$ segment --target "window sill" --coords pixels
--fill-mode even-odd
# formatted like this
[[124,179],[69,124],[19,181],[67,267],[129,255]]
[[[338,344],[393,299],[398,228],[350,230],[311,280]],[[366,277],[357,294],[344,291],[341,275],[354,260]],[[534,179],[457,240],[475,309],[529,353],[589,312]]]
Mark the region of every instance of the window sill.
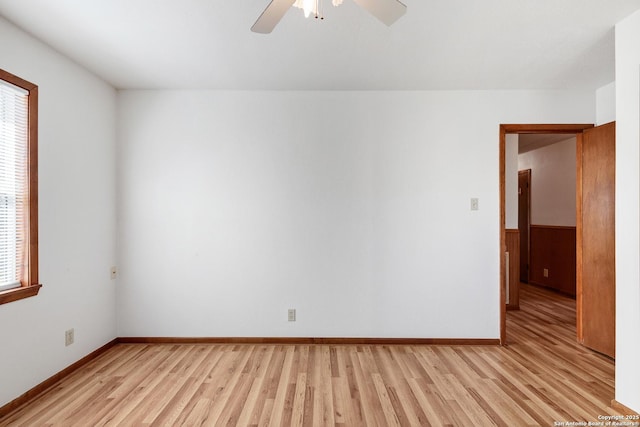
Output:
[[12,302],[30,297],[37,295],[39,291],[42,286],[41,284],[36,284],[30,286],[17,288],[4,291],[0,292],[0,305]]

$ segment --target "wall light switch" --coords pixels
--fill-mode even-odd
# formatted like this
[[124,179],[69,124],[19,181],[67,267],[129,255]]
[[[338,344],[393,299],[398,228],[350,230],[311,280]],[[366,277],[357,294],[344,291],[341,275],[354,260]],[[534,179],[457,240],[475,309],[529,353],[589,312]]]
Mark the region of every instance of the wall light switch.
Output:
[[296,320],[296,310],[294,309],[289,309],[288,312],[288,321],[291,322],[295,322]]
[[479,199],[477,198],[471,198],[470,206],[472,211],[476,211],[479,210]]

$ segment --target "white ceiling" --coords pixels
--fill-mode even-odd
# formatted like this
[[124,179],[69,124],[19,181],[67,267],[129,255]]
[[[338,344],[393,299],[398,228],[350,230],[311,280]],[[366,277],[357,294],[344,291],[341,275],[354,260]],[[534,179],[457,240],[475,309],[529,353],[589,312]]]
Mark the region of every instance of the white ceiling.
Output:
[[324,21],[305,20],[300,9],[291,9],[271,35],[254,34],[249,29],[270,0],[0,0],[0,15],[57,49],[119,88],[302,89],[320,90],[511,89],[594,89],[614,80],[614,24],[640,7],[640,0],[404,0],[408,13],[391,27],[386,27],[350,0],[336,9],[327,2]]
[[575,139],[575,135],[567,134],[520,134],[518,140],[518,153],[520,154],[531,151],[571,139]]

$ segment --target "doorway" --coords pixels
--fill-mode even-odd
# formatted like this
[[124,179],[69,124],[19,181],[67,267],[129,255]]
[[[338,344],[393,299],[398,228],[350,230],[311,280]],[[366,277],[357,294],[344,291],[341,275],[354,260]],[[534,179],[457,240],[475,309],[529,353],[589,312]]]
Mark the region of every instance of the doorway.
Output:
[[[523,125],[501,125],[500,128],[500,226],[500,249],[502,254],[506,251],[505,232],[506,217],[505,200],[506,195],[505,180],[505,172],[506,134],[562,134],[568,137],[575,136],[581,139],[582,132],[594,126],[590,124],[560,125]],[[504,259],[501,255],[500,272],[500,325],[501,329],[500,338],[501,344],[506,344],[506,311],[505,282],[507,273]],[[521,240],[521,246],[529,245],[529,232],[522,235],[526,238]],[[524,270],[528,281],[528,264]]]
[[[506,191],[505,178],[505,147],[507,134],[540,134],[545,133],[574,135],[576,139],[576,171],[575,250],[576,262],[572,263],[575,267],[576,287],[576,338],[578,342],[593,350],[611,357],[615,356],[615,151],[615,121],[601,126],[585,125],[500,125],[500,248],[503,254],[507,247],[505,243],[505,195]],[[506,344],[505,257],[500,257],[500,297],[501,343]],[[529,226],[529,242],[534,240],[532,236],[533,226]],[[535,279],[529,266],[529,283]],[[530,258],[535,250],[530,249]],[[539,273],[537,267],[534,276]],[[557,238],[552,241],[557,243]]]

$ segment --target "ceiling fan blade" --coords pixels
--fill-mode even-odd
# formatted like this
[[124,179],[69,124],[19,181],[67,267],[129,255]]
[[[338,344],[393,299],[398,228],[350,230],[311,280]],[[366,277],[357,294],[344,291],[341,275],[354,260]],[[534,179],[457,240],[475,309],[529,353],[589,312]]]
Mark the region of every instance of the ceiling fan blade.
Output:
[[258,33],[267,34],[272,32],[272,31],[282,18],[290,7],[294,4],[295,0],[272,0],[271,2],[263,12],[251,28],[251,31]]
[[390,26],[406,13],[407,6],[397,0],[352,0],[357,4],[366,10],[382,22],[388,26]]

